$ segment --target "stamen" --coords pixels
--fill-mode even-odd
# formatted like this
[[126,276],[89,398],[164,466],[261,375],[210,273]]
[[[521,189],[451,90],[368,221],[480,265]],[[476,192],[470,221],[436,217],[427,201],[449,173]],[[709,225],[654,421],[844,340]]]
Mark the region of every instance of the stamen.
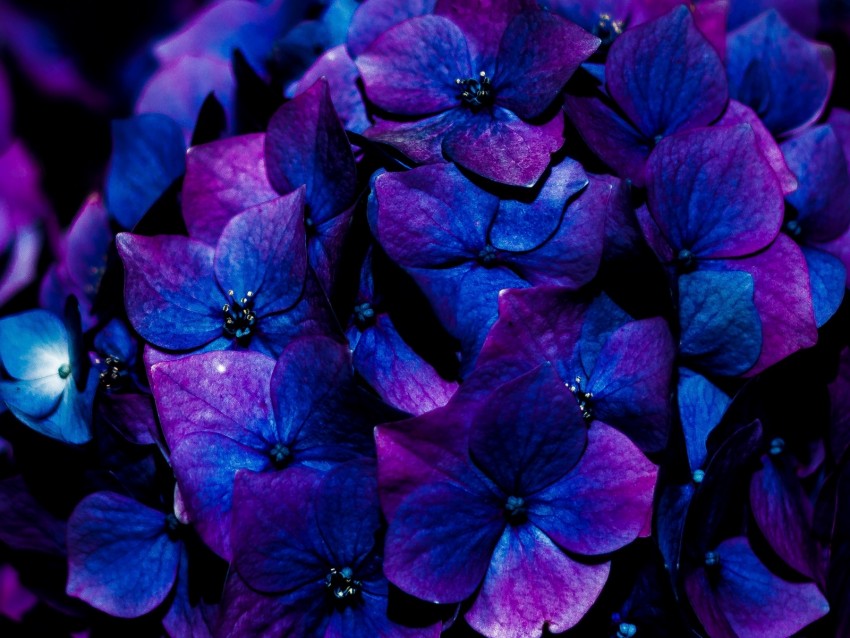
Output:
[[361,582],[353,578],[353,570],[349,567],[344,567],[341,569],[331,568],[326,577],[326,589],[333,595],[334,599],[341,601],[351,598],[359,594],[362,586]]
[[498,256],[497,249],[488,243],[480,252],[478,256],[478,260],[480,264],[486,267],[491,267],[495,262]]
[[224,321],[223,330],[226,335],[233,338],[240,339],[247,337],[252,333],[252,329],[255,323],[257,318],[253,309],[254,297],[252,291],[248,291],[244,297],[237,301],[233,290],[229,290],[228,295],[230,302],[223,305],[222,311],[224,316]]
[[587,421],[592,420],[592,407],[593,393],[584,391],[582,388],[582,378],[576,375],[574,384],[567,384],[567,387],[575,397],[577,401],[583,417]]
[[354,310],[355,316],[355,321],[360,329],[367,327],[373,323],[375,316],[375,310],[368,301],[355,306]]
[[474,109],[482,107],[491,106],[494,101],[494,94],[491,81],[487,76],[485,71],[480,71],[478,78],[456,78],[456,84],[461,88],[460,99],[464,104]]
[[600,38],[602,46],[610,45],[617,37],[623,33],[624,25],[622,21],[615,21],[608,13],[604,13],[599,16],[599,20],[593,28],[593,34]]
[[277,443],[269,450],[269,456],[273,464],[277,469],[281,469],[288,464],[292,453],[290,449],[285,445],[281,443]]
[[70,375],[72,370],[70,364],[66,363],[62,363],[59,367],[57,372],[61,379],[67,379]]
[[526,517],[527,511],[525,500],[521,497],[515,496],[509,496],[505,502],[504,509],[505,515],[509,522],[515,524],[524,521]]
[[107,368],[99,374],[99,381],[104,388],[109,389],[113,389],[121,385],[128,375],[127,366],[121,359],[113,355],[107,355],[103,362]]

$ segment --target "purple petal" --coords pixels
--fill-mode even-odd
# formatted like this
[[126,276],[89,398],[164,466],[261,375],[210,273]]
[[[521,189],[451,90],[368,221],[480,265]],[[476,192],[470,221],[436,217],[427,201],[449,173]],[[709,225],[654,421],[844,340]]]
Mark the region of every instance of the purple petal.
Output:
[[823,242],[816,244],[817,248],[822,250],[839,259],[844,266],[846,271],[845,286],[850,289],[850,229],[837,239],[827,242]]
[[608,577],[610,563],[584,565],[576,562],[563,553],[546,535],[533,525],[505,529],[500,539],[480,592],[465,617],[470,626],[487,636],[525,636],[538,638],[543,635],[544,626],[552,632],[562,632],[577,624],[597,599]]
[[828,253],[818,249],[803,246],[802,250],[807,266],[812,297],[812,303],[816,325],[819,329],[836,314],[845,296],[845,283],[847,276],[846,268],[839,259]]
[[255,474],[248,471],[237,474],[233,498],[233,518],[232,541],[235,557],[235,566],[240,576],[253,588],[262,592],[289,592],[308,586],[321,580],[327,572],[326,559],[317,553],[316,546],[321,542],[314,518],[315,498],[322,473],[295,466],[284,472]]
[[352,18],[348,34],[347,45],[352,56],[356,57],[363,53],[377,38],[392,27],[410,18],[429,14],[433,11],[435,0],[411,0],[407,2],[400,3],[395,0],[366,0],[357,8]]
[[442,163],[446,161],[443,156],[442,141],[446,133],[455,125],[455,121],[463,114],[457,110],[451,110],[435,116],[411,122],[395,122],[376,118],[376,124],[364,132],[365,137],[377,142],[389,145],[397,149],[415,162],[422,164]]
[[588,185],[588,177],[579,163],[568,158],[553,167],[540,189],[532,198],[524,197],[520,199],[504,199],[500,202],[498,214],[489,231],[490,243],[499,250],[518,252],[530,251],[539,247],[557,231],[564,216],[565,203]]
[[66,263],[69,274],[76,284],[86,291],[97,291],[104,272],[109,248],[113,238],[109,223],[108,214],[100,197],[95,194],[88,198],[69,228],[66,239]]
[[203,103],[210,94],[214,94],[224,108],[226,113],[231,113],[235,81],[229,61],[211,57],[200,57],[186,56],[161,67],[143,87],[135,108],[136,113],[161,113],[170,117],[178,123],[183,131],[184,139],[188,145]]
[[817,342],[817,332],[811,298],[810,284],[804,257],[799,247],[785,235],[779,235],[776,240],[767,250],[746,259],[718,261],[705,264],[712,269],[741,270],[752,275],[755,283],[754,301],[762,322],[763,345],[760,358],[745,376],[752,376],[800,349],[812,346]]
[[662,318],[655,318],[631,322],[615,331],[606,341],[596,360],[596,366],[592,370],[586,391],[592,393],[592,417],[613,425],[626,434],[645,451],[659,451],[666,445],[670,424],[670,407],[669,394],[675,348],[669,328]]
[[[362,134],[370,125],[363,98],[357,86],[359,71],[343,45],[325,51],[294,86],[294,95],[301,95],[316,83],[322,77],[326,78],[329,86],[330,94],[334,107],[346,129]],[[362,8],[368,4],[363,2]]]
[[180,445],[188,435],[205,432],[223,435],[236,443],[252,447],[264,440],[273,440],[274,427],[269,386],[275,362],[262,354],[250,352],[216,351],[154,364],[150,370],[151,386],[157,405],[157,410],[165,439],[172,449]]
[[388,521],[392,522],[398,508],[406,497],[421,486],[445,480],[459,481],[468,470],[467,436],[470,425],[471,414],[468,410],[460,409],[450,403],[446,407],[436,409],[417,418],[380,426],[375,429],[375,439],[378,452],[378,472],[382,510]]
[[279,441],[291,448],[293,461],[315,461],[346,460],[353,457],[374,455],[373,428],[377,423],[391,419],[391,415],[370,400],[357,386],[354,378],[350,352],[348,348],[327,337],[312,337],[294,340],[284,351],[278,361],[271,381],[272,401]]
[[134,618],[149,612],[161,604],[172,589],[176,576],[181,553],[180,546],[167,536],[165,515],[124,496],[108,492],[98,492],[87,497],[79,503],[69,519],[68,528],[68,559],[69,567],[67,593],[83,600],[97,609],[122,618]]
[[850,228],[850,180],[848,176],[848,166],[840,142],[830,125],[809,128],[801,134],[783,143],[781,148],[790,170],[799,177],[798,189],[787,196],[787,200],[798,213],[797,221],[804,241],[823,242],[835,239]]
[[191,148],[187,154],[186,174],[183,185],[183,216],[191,237],[214,246],[227,223],[232,217],[253,206],[275,199],[279,195],[271,186],[266,175],[264,151],[264,134],[250,134],[217,141]]
[[436,371],[405,343],[395,328],[389,315],[379,315],[375,326],[364,331],[361,335],[354,352],[354,365],[356,370],[387,403],[410,414],[419,415],[445,405],[457,389],[458,383],[444,380]]
[[[379,36],[356,60],[368,98],[379,108],[397,115],[427,115],[460,106],[459,90],[456,80],[472,77],[473,71],[465,34],[451,21],[439,16],[426,15],[405,20]],[[418,43],[414,48],[409,44],[413,42]]]
[[735,100],[730,100],[726,110],[721,118],[716,122],[716,126],[735,126],[741,124],[749,124],[755,134],[757,146],[776,174],[781,186],[783,194],[787,195],[797,189],[798,183],[796,178],[787,165],[780,148],[770,132],[751,108]]
[[458,602],[472,595],[487,571],[494,548],[505,527],[500,505],[495,498],[451,483],[434,483],[424,485],[407,497],[396,511],[387,533],[386,541],[384,570],[388,579],[404,591],[417,597],[434,603],[447,603]]
[[611,47],[606,65],[606,79],[609,93],[626,115],[650,141],[684,129],[708,125],[722,113],[728,97],[727,83],[721,60],[714,49],[696,28],[690,10],[681,5],[665,16],[646,24],[628,29]]
[[834,75],[834,55],[829,47],[808,40],[789,27],[776,11],[768,11],[729,35],[726,64],[731,97],[753,108],[774,136],[789,133],[803,128],[815,121],[824,110],[830,91]]
[[629,179],[640,187],[644,184],[644,166],[652,148],[652,143],[619,114],[607,100],[600,96],[567,96],[565,103],[568,114],[586,143],[620,177]]
[[311,88],[280,107],[270,120],[265,142],[266,165],[270,182],[280,193],[288,193],[305,184],[311,219],[316,223],[322,223],[350,207],[356,194],[356,167],[351,148],[333,104],[327,80],[320,79]]
[[753,515],[760,530],[776,553],[789,565],[808,578],[818,580],[819,573],[819,556],[812,529],[812,505],[796,475],[786,462],[771,456],[766,456],[761,459],[763,467],[752,476],[749,492]]
[[784,212],[782,193],[774,172],[757,149],[754,133],[748,125],[733,128],[693,130],[662,140],[650,156],[647,166],[647,185],[649,209],[674,251],[688,250],[698,258],[743,256],[764,248],[777,236]]
[[[696,27],[711,44],[720,56],[724,58],[726,46],[726,21],[729,8],[729,0],[696,0],[686,5],[693,15],[693,19]],[[654,0],[647,2],[633,2],[631,6],[631,12],[630,27],[661,17],[682,4],[679,0]]]
[[49,511],[35,498],[21,475],[17,475],[0,480],[0,517],[3,522],[0,528],[0,541],[14,550],[26,552],[34,552],[64,559],[66,554],[66,523]]
[[595,420],[588,432],[586,450],[577,465],[562,479],[534,497],[529,504],[529,520],[566,550],[584,554],[603,554],[619,549],[637,538],[651,516],[653,494],[656,481],[657,467],[649,461],[631,441],[608,425]]
[[528,11],[519,15],[510,22],[501,40],[494,78],[497,104],[512,111],[525,120],[537,117],[550,105],[580,64],[593,54],[601,41],[571,22],[545,11]]
[[[245,470],[260,472],[271,467],[270,455],[258,433],[253,431],[254,440],[247,444],[236,441],[224,434],[213,433],[214,424],[204,424],[209,430],[189,434],[179,440],[171,455],[172,467],[185,499],[185,506],[190,518],[202,540],[218,555],[230,561],[233,557],[230,536],[231,532],[232,502],[234,481],[238,471]],[[251,431],[247,429],[241,434],[244,439]]]
[[541,125],[535,125],[525,122],[509,111],[500,107],[494,107],[491,111],[478,113],[464,112],[447,132],[443,140],[443,152],[456,163],[488,179],[509,185],[530,187],[535,185],[550,163],[551,155],[560,149],[564,142],[563,133],[563,114],[560,110],[551,120]]
[[378,204],[376,237],[391,258],[400,265],[406,267],[432,268],[448,265],[461,259],[474,259],[485,246],[487,230],[496,214],[499,204],[498,198],[473,184],[453,165],[432,165],[405,172],[383,174],[375,181],[375,192]]
[[587,440],[586,427],[572,397],[550,365],[543,365],[502,386],[492,394],[475,416],[475,423],[470,432],[469,447],[470,455],[479,468],[502,489],[506,496],[528,497],[565,476],[581,457]]
[[696,614],[712,636],[745,636],[749,637],[790,636],[829,612],[828,602],[813,583],[789,583],[769,572],[752,551],[746,538],[738,537],[724,541],[714,551],[719,557],[719,573],[711,579],[704,567],[685,578],[685,587]]
[[215,272],[217,280],[224,290],[234,291],[236,300],[253,293],[255,311],[262,322],[262,316],[290,308],[302,293],[307,268],[306,253],[306,234],[304,226],[304,190],[300,189],[292,193],[256,206],[232,218],[223,230],[215,251]]
[[793,24],[795,30],[808,37],[814,37],[817,33],[819,26],[819,9],[817,0],[743,0],[730,3],[728,23],[730,29],[735,29],[749,22],[764,12],[774,8],[789,24]]
[[538,9],[532,0],[438,0],[434,9],[435,14],[448,18],[458,27],[469,40],[474,60],[476,64],[475,72],[482,70],[490,72],[495,67],[500,44],[509,25],[515,17],[524,11],[532,11]]

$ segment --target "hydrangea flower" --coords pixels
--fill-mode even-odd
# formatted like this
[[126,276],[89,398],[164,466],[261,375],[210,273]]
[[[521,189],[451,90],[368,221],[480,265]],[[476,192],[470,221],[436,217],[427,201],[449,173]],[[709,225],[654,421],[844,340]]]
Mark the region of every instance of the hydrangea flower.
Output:
[[[550,105],[575,70],[599,46],[599,40],[562,18],[538,9],[533,3],[520,0],[505,0],[492,4],[486,13],[470,0],[437,1],[433,15],[415,17],[398,24],[375,40],[356,60],[369,100],[386,113],[409,121],[383,120],[366,132],[367,137],[397,147],[417,163],[443,162],[443,155],[463,167],[492,180],[518,186],[534,186],[550,163],[550,156],[563,145],[561,112],[546,116]],[[544,124],[534,121],[545,117]]]
[[419,628],[400,625],[388,616],[388,583],[381,570],[381,522],[374,468],[370,463],[354,461],[340,466],[326,474],[303,467],[276,474],[254,474],[243,471],[237,476],[234,505],[239,525],[234,527],[235,567],[241,577],[252,588],[236,592],[226,609],[223,630],[232,635],[320,636],[326,638],[341,636],[356,638],[422,638],[439,636],[439,625]]
[[71,330],[53,313],[43,310],[32,310],[0,319],[0,357],[5,377],[0,383],[0,398],[18,419],[37,432],[67,443],[80,444],[90,440],[92,399],[97,382],[84,364],[79,341],[79,317],[75,331],[73,327],[73,311],[69,312],[71,323]]
[[[503,385],[478,402],[450,401],[446,407],[397,425],[378,428],[379,471],[383,502],[390,523],[386,543],[385,571],[390,581],[417,597],[445,604],[472,599],[465,617],[469,625],[486,636],[542,636],[544,624],[556,633],[574,626],[594,603],[608,576],[609,562],[584,563],[580,556],[607,554],[633,541],[647,524],[657,470],[628,439],[598,420],[588,428],[575,401],[550,366],[543,365]],[[404,439],[420,452],[419,463],[409,464],[404,453],[396,453]]]

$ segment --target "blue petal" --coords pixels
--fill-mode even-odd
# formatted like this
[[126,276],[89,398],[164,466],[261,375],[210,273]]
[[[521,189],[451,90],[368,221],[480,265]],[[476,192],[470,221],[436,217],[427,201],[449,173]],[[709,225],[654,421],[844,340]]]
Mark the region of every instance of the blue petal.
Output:
[[180,558],[181,545],[170,539],[166,532],[166,515],[124,496],[108,492],[98,492],[83,499],[71,515],[68,524],[68,556],[69,568],[67,594],[80,598],[97,609],[122,618],[135,618],[153,610],[165,600],[174,583]]
[[757,360],[761,352],[762,340],[761,321],[754,302],[754,284],[752,276],[741,271],[717,272],[698,271],[679,278],[679,291],[681,336],[680,351],[689,361],[716,374],[727,375],[737,375],[747,371]]
[[70,363],[69,349],[70,345],[66,329],[62,321],[56,315],[44,310],[33,310],[0,319],[0,359],[7,373],[15,379],[33,380],[57,374],[61,365]]
[[817,327],[821,327],[836,313],[844,298],[845,288],[846,268],[840,260],[829,254],[815,248],[801,247],[808,267],[814,313]]
[[155,112],[112,122],[113,149],[109,172],[106,179],[105,194],[107,208],[113,217],[126,229],[132,229],[142,217],[165,191],[185,170],[185,147],[182,133],[179,126],[169,117]]
[[706,442],[710,433],[719,423],[731,400],[725,393],[701,375],[686,368],[679,368],[678,404],[689,462],[692,472],[704,467],[707,455]]

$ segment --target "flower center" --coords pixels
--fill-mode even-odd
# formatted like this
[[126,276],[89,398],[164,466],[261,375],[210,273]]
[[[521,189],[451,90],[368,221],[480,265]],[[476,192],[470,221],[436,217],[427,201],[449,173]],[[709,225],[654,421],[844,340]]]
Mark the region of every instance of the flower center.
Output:
[[615,638],[632,638],[636,635],[637,631],[637,627],[631,623],[623,622],[619,624],[617,633]]
[[128,374],[127,365],[119,358],[113,355],[108,355],[103,362],[106,367],[99,375],[99,380],[102,386],[107,389],[113,389],[121,385]]
[[795,239],[799,238],[804,230],[797,219],[793,219],[788,221],[784,224],[784,228],[788,235]]
[[693,271],[696,267],[696,257],[689,249],[681,249],[674,261],[675,265],[680,272],[687,273]]
[[61,379],[67,379],[70,375],[72,370],[70,364],[66,363],[62,363],[59,367],[57,372]]
[[527,510],[525,500],[521,497],[511,495],[507,498],[504,505],[504,510],[505,516],[511,524],[517,524],[522,522],[526,519]]
[[485,71],[480,71],[478,78],[457,78],[456,83],[461,91],[459,97],[463,104],[473,109],[490,106],[494,103],[494,93],[491,81],[487,76]]
[[340,569],[331,568],[325,579],[327,591],[338,601],[349,600],[361,592],[362,583],[353,578],[353,570],[349,567],[344,567]]
[[170,513],[165,516],[165,530],[166,534],[171,540],[175,540],[179,537],[181,529],[181,524],[174,513]]
[[355,316],[355,321],[359,328],[366,328],[374,322],[375,315],[375,311],[371,304],[367,302],[365,302],[355,306],[354,310]]
[[622,21],[615,21],[608,13],[604,13],[599,16],[598,22],[593,27],[593,34],[600,39],[603,46],[610,45],[617,37],[623,33],[624,25]]
[[718,554],[714,551],[710,551],[705,554],[704,563],[705,567],[711,569],[719,567],[720,563],[720,558]]
[[244,297],[237,301],[234,295],[234,290],[229,290],[228,295],[230,302],[225,304],[222,309],[224,317],[224,321],[223,330],[226,335],[232,338],[240,339],[248,337],[251,333],[257,319],[256,315],[253,309],[254,300],[253,291],[248,291]]
[[480,252],[477,258],[479,263],[488,268],[494,266],[498,256],[497,249],[488,243]]
[[582,390],[582,379],[580,376],[576,376],[573,384],[568,384],[567,386],[571,393],[573,394],[577,401],[583,417],[586,421],[590,421],[592,418],[592,405],[593,393]]
[[780,455],[784,451],[785,443],[782,438],[774,438],[770,443],[769,451],[770,455],[775,456]]
[[273,464],[277,469],[281,469],[288,464],[289,461],[292,454],[290,449],[285,445],[281,443],[276,443],[269,451],[269,456]]

